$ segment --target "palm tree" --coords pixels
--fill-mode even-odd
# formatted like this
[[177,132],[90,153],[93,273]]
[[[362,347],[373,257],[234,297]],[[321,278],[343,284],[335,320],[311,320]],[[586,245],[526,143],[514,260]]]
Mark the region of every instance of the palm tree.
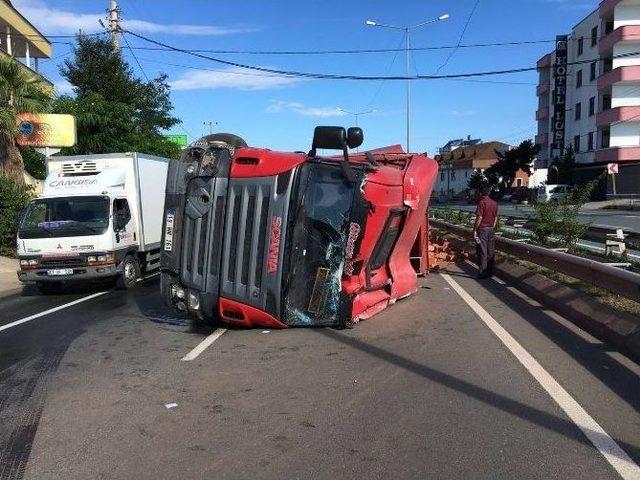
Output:
[[41,77],[30,72],[16,60],[12,57],[0,58],[0,176],[7,176],[20,185],[24,185],[24,168],[23,161],[15,140],[17,133],[16,117],[18,113],[32,113],[43,112],[47,106],[50,99],[50,95],[48,87]]

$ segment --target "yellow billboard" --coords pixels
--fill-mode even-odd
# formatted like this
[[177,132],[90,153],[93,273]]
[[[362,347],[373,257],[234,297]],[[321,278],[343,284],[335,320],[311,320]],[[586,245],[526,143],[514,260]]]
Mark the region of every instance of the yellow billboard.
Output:
[[44,147],[69,147],[75,145],[76,141],[76,128],[75,117],[71,115],[61,114],[41,114],[19,113],[17,117],[18,135],[16,140],[18,144],[23,146]]

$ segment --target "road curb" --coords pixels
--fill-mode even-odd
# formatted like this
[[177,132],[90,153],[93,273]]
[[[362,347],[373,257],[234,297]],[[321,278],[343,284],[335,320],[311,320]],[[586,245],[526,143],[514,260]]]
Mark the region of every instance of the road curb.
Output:
[[[495,273],[501,279],[543,305],[553,310],[598,338],[610,342],[638,361],[640,361],[640,319],[630,314],[619,312],[595,300],[585,293],[567,286],[510,261],[499,253],[496,257]],[[460,249],[468,253],[469,257],[475,259],[475,249],[469,242],[457,239],[449,240],[452,247]]]

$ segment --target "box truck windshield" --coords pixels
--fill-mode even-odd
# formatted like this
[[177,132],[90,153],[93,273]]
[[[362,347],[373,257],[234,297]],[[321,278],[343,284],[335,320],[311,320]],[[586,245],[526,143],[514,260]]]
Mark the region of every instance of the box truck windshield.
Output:
[[[309,325],[336,324],[339,307],[339,297],[352,206],[354,198],[354,185],[346,181],[338,165],[322,163],[307,163],[302,165],[298,178],[296,198],[292,203],[292,209],[289,224],[290,254],[285,260],[284,295],[284,318],[288,325]],[[270,239],[271,243],[278,235],[273,224]]]
[[29,205],[21,223],[19,233],[20,238],[26,239],[30,238],[63,237],[81,236],[101,234],[105,232],[109,223],[109,198],[101,196],[80,196],[76,197],[44,198],[34,200]]

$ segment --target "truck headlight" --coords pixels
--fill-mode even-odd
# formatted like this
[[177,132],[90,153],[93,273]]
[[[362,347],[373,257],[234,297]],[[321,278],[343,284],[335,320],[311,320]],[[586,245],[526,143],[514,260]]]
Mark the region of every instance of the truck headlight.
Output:
[[193,310],[199,310],[200,307],[199,298],[198,296],[190,292],[189,293],[188,297],[188,301],[189,307]]
[[87,257],[87,263],[91,265],[106,265],[114,263],[114,257],[113,253],[104,253],[106,254],[91,255]]
[[38,264],[38,260],[36,259],[21,259],[19,263],[22,270],[23,269],[32,269],[36,268]]

